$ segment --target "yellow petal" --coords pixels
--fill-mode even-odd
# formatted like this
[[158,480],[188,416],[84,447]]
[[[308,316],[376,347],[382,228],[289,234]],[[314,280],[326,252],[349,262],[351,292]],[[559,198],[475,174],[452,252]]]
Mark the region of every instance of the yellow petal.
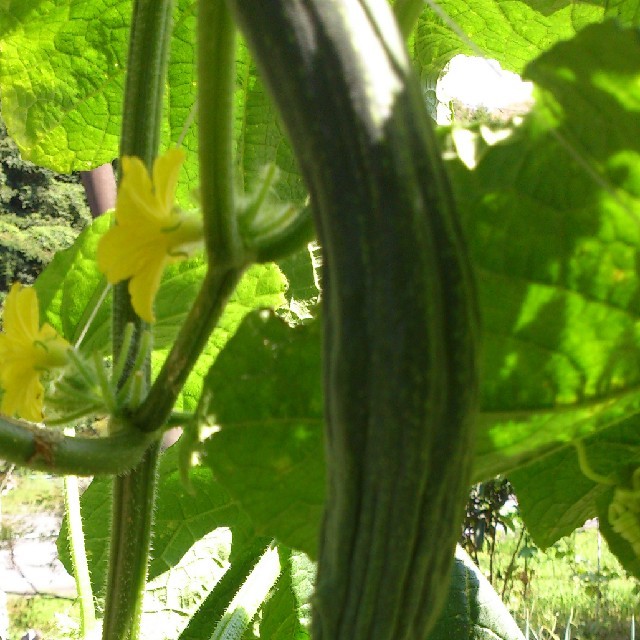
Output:
[[168,252],[169,237],[156,226],[143,225],[138,229],[116,225],[109,230],[101,239],[98,247],[97,256],[98,267],[106,275],[109,282],[113,284],[130,278],[143,269],[149,261],[155,262]]
[[0,411],[11,416],[16,415],[28,420],[40,421],[42,417],[44,391],[40,378],[41,373],[49,369],[65,365],[67,361],[67,352],[70,347],[69,343],[57,333],[55,329],[46,323],[40,328],[37,293],[34,289],[15,284],[7,297],[4,314],[4,333],[0,334],[0,386],[3,391]]
[[43,416],[43,409],[44,389],[36,372],[32,371],[25,371],[22,376],[17,376],[13,378],[10,385],[3,387],[4,393],[2,397],[2,403],[0,407],[2,413],[11,417],[16,416],[28,420],[36,422],[41,421]]
[[159,202],[153,191],[153,186],[147,169],[140,158],[134,157],[122,157],[123,176],[118,191],[116,206],[116,219],[120,224],[124,224],[128,221],[162,221],[168,214],[159,207]]
[[36,291],[29,287],[24,287],[18,283],[14,283],[5,301],[4,317],[4,331],[12,340],[31,345],[38,331],[39,325],[39,309]]
[[130,280],[128,288],[131,298],[132,305],[136,313],[145,321],[151,323],[155,321],[155,316],[153,310],[153,302],[159,288],[162,275],[167,259],[164,255],[162,258],[148,262],[144,269],[139,272]]
[[180,168],[184,161],[186,153],[174,147],[154,161],[152,181],[146,168],[140,159],[135,157],[123,157],[122,162],[123,176],[118,193],[116,208],[116,225],[109,230],[100,241],[97,255],[98,266],[112,284],[129,279],[129,289],[134,309],[142,319],[150,322],[154,320],[153,301],[159,287],[164,266],[178,257],[184,257],[200,243],[202,232],[201,224],[186,224],[182,215],[174,212],[174,202]]
[[171,212],[175,202],[175,196],[180,169],[186,157],[184,151],[178,148],[172,148],[162,155],[157,157],[154,163],[153,172],[153,183],[157,199],[161,208],[167,212]]

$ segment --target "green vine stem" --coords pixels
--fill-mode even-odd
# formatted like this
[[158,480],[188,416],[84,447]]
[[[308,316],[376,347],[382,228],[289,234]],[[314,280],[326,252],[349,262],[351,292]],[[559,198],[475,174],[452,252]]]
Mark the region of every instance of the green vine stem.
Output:
[[[110,556],[102,640],[136,640],[139,636],[140,619],[147,574],[152,528],[159,446],[157,442],[148,449],[139,465],[129,473],[114,479]],[[172,25],[173,0],[135,0],[133,6],[123,117],[120,156],[138,156],[150,170],[159,148],[162,109]],[[135,330],[122,383],[126,381],[137,353],[142,334],[146,327],[132,310],[126,282],[116,285],[114,292],[112,328],[114,361],[118,361],[127,324],[134,323]],[[149,358],[147,353],[143,386],[147,388],[150,375]]]
[[201,203],[205,230],[208,259],[208,270],[195,302],[168,356],[147,397],[131,421],[142,431],[152,431],[161,427],[168,418],[179,392],[217,323],[229,297],[233,292],[247,265],[239,234],[234,202],[233,135],[233,95],[235,84],[235,28],[226,3],[218,0],[200,0],[198,7],[198,63],[199,157],[201,184]]
[[140,462],[144,453],[155,438],[135,430],[123,431],[115,435],[102,438],[69,437],[50,429],[42,429],[26,423],[4,417],[0,419],[0,449],[5,460],[17,465],[35,470],[84,476],[92,475],[121,474],[127,472]]
[[235,27],[226,2],[219,0],[198,0],[198,100],[199,122],[199,156],[201,187],[201,202],[204,221],[205,239],[210,268],[226,268],[238,266],[238,261],[243,259],[243,255],[234,203],[233,132],[233,99],[235,84]]
[[[80,636],[85,639],[95,626],[95,609],[86,552],[80,506],[80,502],[77,475],[65,475],[64,480],[64,492],[65,506],[68,522],[68,537],[72,564],[80,606]],[[74,431],[71,427],[67,435],[74,437]]]
[[401,33],[404,39],[408,39],[420,15],[425,7],[425,0],[397,0],[393,7],[393,10]]
[[114,491],[112,512],[114,517],[112,524],[107,596],[103,626],[103,640],[138,640],[144,592],[146,587],[147,569],[153,519],[153,513],[160,443],[156,442],[146,453],[142,463],[131,473],[124,477]]
[[207,342],[221,315],[227,301],[233,292],[244,270],[240,268],[233,268],[221,273],[209,269],[201,286],[195,302],[146,398],[130,420],[140,431],[151,431],[158,428],[166,422],[178,395],[188,375]]

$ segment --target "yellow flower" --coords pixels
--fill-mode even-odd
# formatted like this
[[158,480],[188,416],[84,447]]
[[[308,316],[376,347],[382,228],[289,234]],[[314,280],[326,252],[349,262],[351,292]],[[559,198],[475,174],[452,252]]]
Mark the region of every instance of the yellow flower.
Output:
[[4,318],[4,332],[0,334],[0,387],[3,391],[0,411],[9,417],[17,416],[30,421],[42,421],[43,415],[44,389],[40,378],[52,369],[67,365],[67,350],[71,347],[48,323],[40,326],[38,300],[35,290],[16,283],[12,287],[5,301]]
[[161,276],[166,265],[191,255],[202,243],[202,222],[199,216],[189,215],[174,206],[178,175],[185,156],[182,150],[174,148],[155,160],[152,179],[142,161],[136,157],[122,157],[122,177],[119,188],[115,213],[116,223],[100,240],[97,255],[98,265],[111,284],[129,279],[128,288],[134,309],[141,318],[148,322],[154,322],[153,301],[160,285]]

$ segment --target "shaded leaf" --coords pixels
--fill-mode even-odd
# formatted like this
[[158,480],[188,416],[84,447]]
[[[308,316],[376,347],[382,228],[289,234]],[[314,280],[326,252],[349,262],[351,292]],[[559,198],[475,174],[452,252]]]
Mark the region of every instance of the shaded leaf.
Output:
[[251,518],[258,533],[273,536],[286,545],[302,550],[313,557],[316,552],[318,529],[324,496],[324,470],[322,452],[322,391],[320,381],[319,322],[293,329],[272,314],[263,312],[250,314],[221,353],[206,378],[205,386],[213,399],[210,410],[220,431],[205,441],[205,463],[211,467],[215,476],[242,505]]
[[458,546],[456,553],[446,605],[428,639],[431,640],[505,640],[524,640],[524,636],[499,596],[482,573],[463,549]]
[[640,578],[640,558],[633,549],[630,543],[616,532],[612,528],[609,522],[608,514],[609,506],[613,497],[613,489],[609,488],[606,492],[604,490],[597,501],[599,528],[606,541],[609,548],[616,556],[620,561],[625,570],[631,575]]
[[[143,600],[142,633],[142,640],[175,640],[211,590],[219,586],[228,569],[228,552],[230,545],[230,536],[228,531],[220,529],[197,541],[171,569],[153,579],[147,586]],[[203,634],[200,638],[209,637]]]
[[316,569],[314,564],[301,554],[293,555],[289,549],[279,546],[279,552],[281,561],[282,573],[269,598],[262,608],[262,614],[260,622],[260,638],[272,640],[305,640],[311,637],[307,628],[310,617],[310,600],[313,590]]
[[539,91],[538,108],[507,142],[489,148],[472,172],[455,162],[450,163],[456,197],[460,205],[478,279],[485,348],[484,377],[475,477],[480,480],[504,473],[558,447],[612,425],[640,408],[640,332],[637,321],[640,310],[640,293],[637,256],[640,243],[640,49],[636,33],[609,23],[585,28],[576,39],[559,45],[530,66],[528,73],[546,85]]
[[[604,521],[608,519],[607,510],[612,497],[612,486],[593,482],[581,469],[575,447],[567,446],[511,473],[510,479],[517,493],[520,511],[528,530],[536,544],[544,549],[582,525],[587,520],[598,516],[604,531],[611,531]],[[583,441],[586,455],[590,468],[600,475],[619,482],[628,481],[628,470],[640,464],[640,443],[638,439],[638,417],[634,416]],[[630,554],[623,543],[611,547],[614,554],[616,546],[624,551],[620,559],[625,568],[633,567],[628,563],[635,559],[635,554]],[[608,539],[615,538],[615,533],[606,533]]]
[[625,26],[640,25],[640,3],[636,0],[623,0],[619,2],[607,3],[597,0],[593,2],[578,2],[571,0],[444,0],[436,3],[450,20],[445,21],[427,5],[418,23],[413,44],[414,56],[423,72],[428,75],[440,72],[451,58],[459,54],[464,54],[495,59],[506,69],[521,73],[527,64],[559,42],[570,39],[588,25],[600,22],[606,18],[618,17]]

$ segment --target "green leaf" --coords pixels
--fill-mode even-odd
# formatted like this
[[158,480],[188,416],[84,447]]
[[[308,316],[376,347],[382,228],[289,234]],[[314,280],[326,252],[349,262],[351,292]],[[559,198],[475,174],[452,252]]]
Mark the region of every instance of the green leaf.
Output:
[[[132,0],[22,0],[18,2],[5,2],[0,10],[0,40],[4,49],[0,65],[0,85],[3,89],[2,108],[8,130],[24,157],[38,164],[62,172],[90,169],[118,158],[129,29],[132,9]],[[168,77],[171,88],[165,109],[166,121],[163,127],[164,146],[177,142],[195,101],[194,70],[194,1],[178,0]],[[190,152],[180,191],[182,198],[197,184],[197,167],[194,154]],[[188,150],[195,151],[195,132],[190,130],[184,142]]]
[[[511,473],[510,478],[518,497],[520,512],[536,545],[544,549],[582,525],[587,520],[598,515],[602,525],[607,518],[607,511],[612,495],[611,486],[594,482],[586,476],[580,466],[575,447],[567,446]],[[583,441],[589,466],[599,475],[621,482],[626,480],[627,470],[640,464],[640,444],[638,436],[639,417],[634,416]],[[628,552],[625,544],[619,546],[624,552],[620,559],[626,569],[630,567],[629,562],[635,559],[635,555]],[[612,539],[616,535],[612,532],[607,537]]]
[[436,3],[449,19],[445,21],[428,6],[418,23],[413,44],[414,56],[425,74],[439,73],[454,55],[463,54],[497,59],[503,68],[521,73],[527,64],[542,53],[561,41],[570,39],[588,25],[616,16],[625,25],[638,25],[640,21],[640,5],[637,0],[623,0],[615,3],[595,2],[571,2],[560,0],[445,0]]
[[538,108],[509,140],[488,149],[472,172],[456,161],[449,164],[477,275],[484,332],[485,360],[475,478],[485,479],[513,469],[572,441],[611,426],[640,409],[640,336],[637,321],[640,310],[640,283],[636,269],[640,243],[640,45],[636,33],[609,23],[585,28],[575,39],[557,46],[529,67],[527,73],[539,81]]
[[453,638],[457,640],[525,640],[523,635],[506,607],[491,585],[465,551],[458,547],[456,553],[446,605],[429,637],[429,640],[449,640]]
[[[254,265],[245,273],[228,302],[218,324],[185,384],[176,405],[176,410],[194,411],[200,396],[203,378],[219,352],[236,330],[244,316],[252,310],[258,308],[277,308],[283,305],[286,282],[279,269],[273,264]],[[166,272],[157,298],[157,322],[154,328],[154,352],[153,357],[156,370],[166,356],[178,332],[184,321],[204,275],[204,265],[200,262],[196,267],[194,261],[179,264]]]
[[538,547],[545,549],[561,538],[571,533],[589,519],[596,515],[596,500],[609,488],[594,483],[583,475],[580,469],[574,447],[569,446],[549,456],[540,458],[531,464],[515,471],[509,476],[517,495],[521,515],[532,538]]
[[313,591],[316,569],[315,565],[305,556],[301,554],[292,554],[290,550],[279,546],[279,552],[283,571],[269,598],[262,608],[262,614],[260,622],[260,638],[272,640],[307,640],[310,636],[309,632],[302,620],[309,621],[311,613],[310,601]]
[[248,193],[261,177],[262,169],[269,164],[276,164],[279,169],[280,178],[274,188],[274,193],[283,200],[302,205],[307,195],[306,190],[291,147],[272,103],[263,84],[257,74],[256,68],[244,41],[240,39],[238,47],[237,65],[237,85],[235,97],[235,124],[236,156],[243,182],[242,190]]
[[255,538],[238,545],[234,540],[233,551],[233,561],[215,587],[201,604],[180,635],[179,640],[199,640],[210,637],[217,623],[223,616],[229,605],[269,546],[271,540],[263,538]]
[[117,156],[119,138],[131,4],[130,0],[104,0],[89,2],[78,0],[20,0],[20,2],[4,2],[0,11],[0,35],[3,51],[0,67],[0,83],[3,89],[2,102],[3,114],[9,131],[26,159],[61,172],[91,168],[110,161]]
[[302,550],[312,557],[316,554],[318,530],[324,500],[324,477],[322,433],[322,392],[320,380],[320,358],[319,321],[293,329],[269,312],[251,313],[218,357],[204,383],[214,399],[210,411],[221,430],[206,441],[204,461],[250,516],[258,533],[271,536],[290,547]]
[[[175,640],[188,621],[198,608],[211,590],[217,590],[228,569],[229,532],[223,529],[219,529],[196,542],[175,566],[148,583],[145,593],[141,628],[153,630],[153,640]],[[208,637],[203,634],[201,638]]]
[[[237,84],[235,96],[235,122],[236,158],[238,173],[242,180],[241,191],[248,194],[261,178],[265,165],[276,164],[279,171],[279,179],[274,186],[274,194],[283,201],[302,205],[308,195],[290,144],[276,111],[259,76],[254,63],[243,40],[239,38],[237,61]],[[278,264],[290,283],[287,295],[292,318],[308,313],[309,307],[317,299],[318,291],[315,282],[312,258],[307,250],[302,250]]]
[[[155,531],[149,566],[149,580],[176,565],[194,543],[210,532],[220,527],[229,527],[238,537],[247,537],[252,535],[251,523],[238,504],[219,483],[212,479],[210,471],[202,467],[196,467],[190,472],[195,494],[187,493],[180,479],[176,446],[165,452],[160,461],[158,491],[156,500]],[[96,595],[103,595],[106,584],[109,528],[108,524],[111,519],[111,479],[103,477],[95,478],[81,498],[81,509],[86,540],[87,554],[93,589]],[[61,560],[70,573],[71,569],[67,546],[67,526],[64,522],[58,540],[58,548]]]
[[613,489],[611,488],[601,494],[597,501],[597,511],[599,522],[599,528],[605,539],[609,548],[616,556],[620,561],[625,570],[631,575],[640,578],[640,558],[629,542],[613,530],[609,522],[608,515],[609,506],[613,497]]
[[[85,337],[84,347],[88,346],[97,350],[106,348],[111,340],[109,327],[110,311],[110,301],[100,302],[106,288],[106,281],[98,270],[95,258],[99,239],[110,225],[110,216],[102,216],[85,228],[70,248],[57,253],[51,262],[37,279],[34,286],[38,294],[42,319],[52,325],[73,345],[78,341],[90,319],[91,324]],[[97,313],[91,321],[91,317],[94,309]]]

